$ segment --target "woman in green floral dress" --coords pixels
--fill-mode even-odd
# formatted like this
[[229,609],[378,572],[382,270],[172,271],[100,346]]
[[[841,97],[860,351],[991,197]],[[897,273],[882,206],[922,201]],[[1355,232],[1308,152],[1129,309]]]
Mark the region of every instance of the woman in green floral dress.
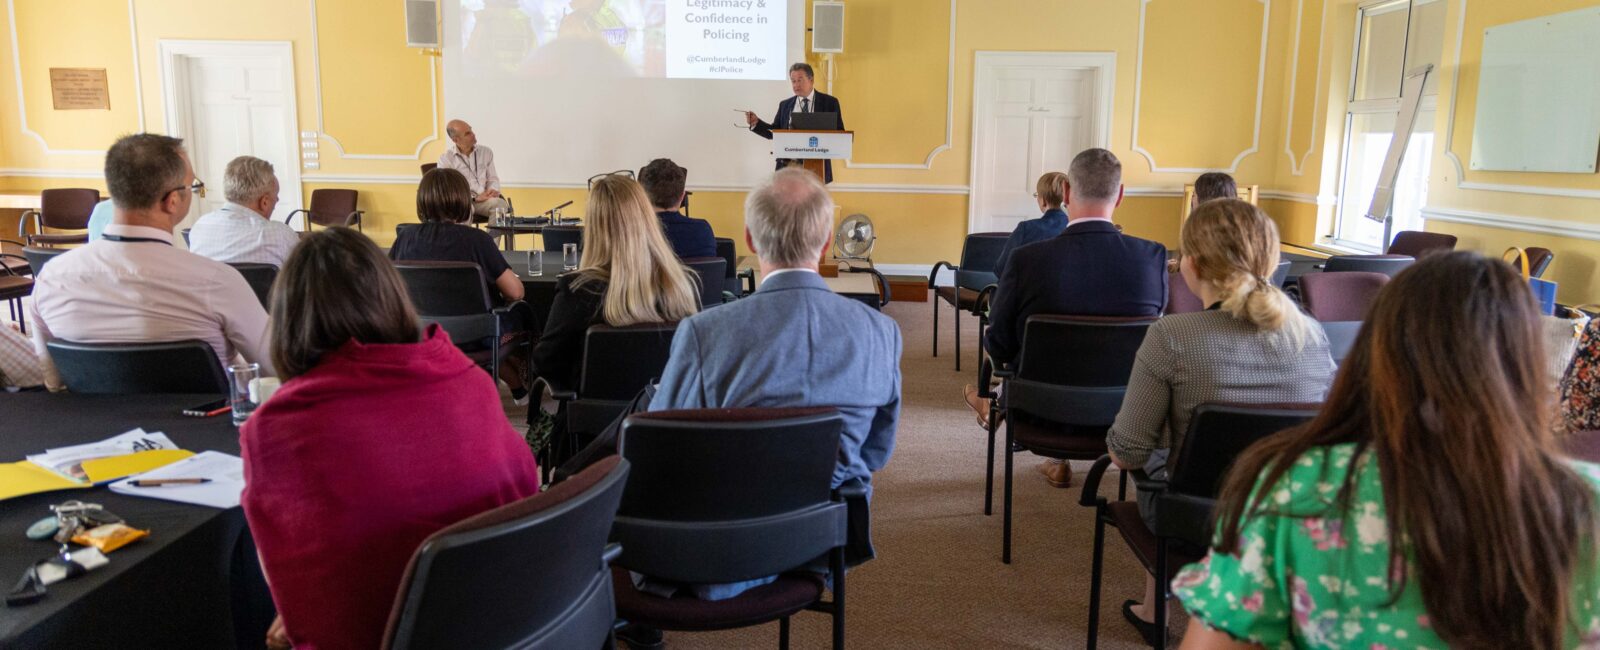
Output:
[[1594,543],[1600,467],[1568,459],[1550,430],[1536,306],[1521,277],[1502,262],[1464,252],[1430,256],[1402,272],[1379,296],[1321,414],[1312,423],[1253,447],[1237,464],[1222,493],[1215,546],[1204,561],[1184,568],[1173,581],[1174,590],[1192,616],[1184,648],[1568,648],[1600,644],[1600,592]]

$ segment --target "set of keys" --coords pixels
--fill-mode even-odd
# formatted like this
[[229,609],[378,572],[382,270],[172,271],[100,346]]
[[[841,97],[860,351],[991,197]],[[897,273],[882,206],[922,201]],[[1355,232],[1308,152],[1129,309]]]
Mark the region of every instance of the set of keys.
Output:
[[85,532],[106,524],[123,524],[122,518],[108,511],[102,505],[74,500],[50,507],[54,515],[37,521],[28,528],[26,534],[29,539],[40,541],[52,539],[61,545],[58,553],[29,567],[5,599],[6,605],[14,607],[38,602],[46,595],[46,585],[80,575],[109,562],[99,548],[87,547],[73,552],[68,543]]

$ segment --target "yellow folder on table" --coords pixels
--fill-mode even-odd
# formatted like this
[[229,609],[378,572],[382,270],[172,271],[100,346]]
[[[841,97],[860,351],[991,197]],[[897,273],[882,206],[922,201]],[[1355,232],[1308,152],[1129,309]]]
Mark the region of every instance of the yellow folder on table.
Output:
[[74,481],[28,461],[0,464],[0,499],[6,499],[29,494],[59,490],[88,488],[90,484]]
[[95,459],[82,462],[82,468],[90,483],[97,484],[149,471],[195,455],[191,451],[176,449],[158,449],[117,456]]

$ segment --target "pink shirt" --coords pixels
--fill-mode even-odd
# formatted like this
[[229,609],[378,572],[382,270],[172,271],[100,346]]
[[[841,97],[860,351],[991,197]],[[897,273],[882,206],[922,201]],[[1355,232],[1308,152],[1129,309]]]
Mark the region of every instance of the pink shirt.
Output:
[[378,648],[405,568],[422,541],[437,530],[468,517],[537,493],[539,472],[527,443],[509,424],[493,380],[455,348],[446,335],[434,325],[420,344],[368,345],[353,341],[327,356],[309,372],[286,382],[245,424],[240,435],[246,482],[242,503],[279,613],[297,648]]
[[53,365],[49,363],[46,343],[57,338],[80,343],[146,343],[199,339],[211,345],[225,368],[236,354],[261,365],[264,374],[274,374],[267,349],[267,313],[242,276],[232,267],[172,246],[172,232],[155,228],[112,224],[105,227],[105,235],[156,241],[124,241],[98,240],[54,258],[36,277],[31,314],[36,351],[45,361],[46,383],[54,389],[62,385]]

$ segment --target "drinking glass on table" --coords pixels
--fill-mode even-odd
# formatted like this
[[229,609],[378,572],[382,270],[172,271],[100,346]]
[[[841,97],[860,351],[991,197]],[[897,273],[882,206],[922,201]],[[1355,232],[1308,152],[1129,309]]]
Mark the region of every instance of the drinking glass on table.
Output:
[[504,208],[496,207],[491,209],[490,217],[491,225],[499,227],[507,225],[506,212]]
[[562,252],[563,270],[569,271],[577,268],[579,261],[578,245],[574,243],[564,243]]
[[529,251],[527,259],[527,274],[531,277],[537,277],[542,276],[543,272],[542,261],[542,250],[536,249]]
[[258,396],[251,393],[252,383],[260,378],[260,366],[256,363],[241,363],[230,366],[227,370],[230,397],[229,401],[232,411],[232,418],[235,426],[241,426],[259,405]]

